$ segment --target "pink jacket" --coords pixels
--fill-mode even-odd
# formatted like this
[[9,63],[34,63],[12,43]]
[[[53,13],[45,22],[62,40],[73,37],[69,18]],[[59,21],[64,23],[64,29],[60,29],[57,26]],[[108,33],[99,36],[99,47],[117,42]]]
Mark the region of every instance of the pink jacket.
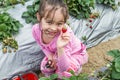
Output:
[[[46,55],[42,61],[41,64],[41,71],[47,76],[51,75],[51,74],[55,73],[59,75],[59,77],[66,76],[64,77],[69,77],[72,75],[69,72],[69,70],[73,70],[76,74],[79,74],[82,67],[81,66],[88,61],[88,54],[86,53],[86,49],[85,45],[81,43],[79,39],[75,36],[71,29],[66,25],[68,29],[66,30],[70,32],[70,38],[71,36],[69,44],[65,46],[64,53],[61,57],[57,57],[57,55],[56,42],[59,35],[59,34],[48,44],[44,44],[41,39],[41,30],[39,26],[39,24],[35,24],[32,29],[32,32],[33,36],[38,44],[39,44],[42,50],[45,54]],[[55,70],[51,69],[45,67],[45,65],[47,62],[49,54],[53,53],[52,54],[54,53],[54,57],[52,57],[56,60],[57,64],[56,63],[57,68]]]

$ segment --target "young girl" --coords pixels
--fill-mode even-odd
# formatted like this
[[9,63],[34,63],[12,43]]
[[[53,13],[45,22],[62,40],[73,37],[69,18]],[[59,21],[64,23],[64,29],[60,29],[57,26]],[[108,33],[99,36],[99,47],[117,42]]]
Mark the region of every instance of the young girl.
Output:
[[[34,25],[32,31],[34,37],[37,42],[40,46],[46,56],[44,58],[41,63],[41,69],[42,73],[43,73],[47,76],[49,76],[54,73],[58,74],[59,78],[64,77],[62,76],[69,77],[73,74],[70,73],[70,70],[73,70],[78,75],[81,70],[81,66],[88,61],[88,56],[86,52],[86,48],[85,45],[80,42],[80,41],[74,34],[70,28],[66,23],[65,25],[67,18],[68,20],[68,13],[67,6],[65,5],[63,0],[40,0],[40,6],[37,14],[37,18],[39,22],[39,23]],[[66,29],[62,27],[66,27],[68,29]]]

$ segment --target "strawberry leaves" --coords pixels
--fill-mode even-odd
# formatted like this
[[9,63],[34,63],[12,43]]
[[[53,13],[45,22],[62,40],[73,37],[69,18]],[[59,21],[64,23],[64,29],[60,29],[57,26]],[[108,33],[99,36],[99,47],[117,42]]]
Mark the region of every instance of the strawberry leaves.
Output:
[[17,50],[18,49],[18,45],[16,40],[11,36],[14,35],[19,32],[19,29],[24,25],[20,24],[20,22],[11,17],[8,13],[1,13],[0,16],[0,40],[2,43],[3,47],[2,51],[3,49],[3,53],[6,53],[9,49],[9,52],[11,52],[9,48],[8,50],[7,47],[13,48],[13,49]]

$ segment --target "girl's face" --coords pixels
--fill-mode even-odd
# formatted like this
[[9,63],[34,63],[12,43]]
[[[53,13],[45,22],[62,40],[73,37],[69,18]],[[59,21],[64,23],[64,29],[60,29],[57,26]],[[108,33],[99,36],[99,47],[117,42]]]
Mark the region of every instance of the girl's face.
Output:
[[58,8],[55,12],[50,15],[50,17],[46,18],[43,17],[41,20],[41,23],[42,33],[48,37],[53,38],[59,33],[60,33],[61,30],[64,25],[65,21],[64,22],[64,17],[62,13],[61,8]]

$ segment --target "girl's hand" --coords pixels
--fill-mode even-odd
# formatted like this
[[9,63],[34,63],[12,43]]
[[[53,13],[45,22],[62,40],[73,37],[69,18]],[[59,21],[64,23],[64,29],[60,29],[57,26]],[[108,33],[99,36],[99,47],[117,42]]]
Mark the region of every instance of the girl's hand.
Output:
[[61,33],[58,38],[57,43],[57,48],[62,48],[68,44],[70,39],[70,34],[67,32],[63,33],[61,30]]
[[45,66],[47,67],[45,68],[56,69],[56,62],[53,57],[54,56],[52,52],[50,55],[49,53],[48,60]]

